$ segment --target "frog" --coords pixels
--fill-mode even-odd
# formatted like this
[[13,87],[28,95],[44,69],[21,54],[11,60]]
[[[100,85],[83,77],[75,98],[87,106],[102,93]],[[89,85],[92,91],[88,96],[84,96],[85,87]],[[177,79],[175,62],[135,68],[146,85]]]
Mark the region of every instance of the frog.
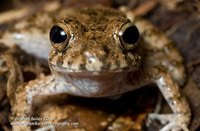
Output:
[[[150,113],[148,119],[156,119],[163,123],[163,128],[159,131],[180,130],[189,131],[188,126],[190,122],[191,114],[190,108],[186,99],[181,93],[179,86],[183,85],[186,79],[185,70],[183,64],[183,59],[174,46],[172,41],[167,38],[162,32],[147,21],[134,15],[131,11],[126,8],[115,9],[99,5],[89,6],[91,7],[59,9],[48,14],[43,13],[41,16],[48,17],[50,22],[44,20],[42,25],[36,22],[34,24],[39,26],[40,33],[49,32],[44,30],[51,25],[49,33],[50,44],[46,44],[47,48],[40,48],[36,47],[36,56],[39,50],[41,57],[50,48],[48,59],[49,67],[51,71],[51,75],[46,76],[41,79],[32,80],[25,84],[18,87],[15,93],[15,98],[12,107],[12,114],[13,118],[26,118],[30,118],[34,101],[39,96],[47,96],[52,95],[67,94],[80,97],[95,98],[106,98],[115,97],[140,88],[152,83],[156,84],[165,99],[172,110],[172,114],[162,114]],[[13,123],[18,121],[12,118],[13,130],[31,130],[30,120],[26,119],[24,125],[14,125]],[[6,32],[1,38],[5,40],[9,38]],[[21,22],[21,25],[27,26],[27,22]],[[33,44],[28,44],[30,50]]]

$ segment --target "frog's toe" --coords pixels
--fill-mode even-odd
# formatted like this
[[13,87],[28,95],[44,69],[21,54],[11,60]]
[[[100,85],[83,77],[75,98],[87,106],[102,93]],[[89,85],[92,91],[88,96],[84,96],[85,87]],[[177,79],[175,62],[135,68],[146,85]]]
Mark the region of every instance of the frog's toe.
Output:
[[159,130],[162,131],[189,131],[189,129],[188,129],[186,124],[182,124],[180,125],[175,123],[177,122],[173,121],[171,122],[166,125],[161,129]]
[[159,130],[162,131],[189,131],[189,129],[188,129],[186,124],[178,125],[177,126],[176,122],[172,121],[174,122],[171,122],[166,125],[161,129]]
[[182,120],[180,119],[178,119],[177,115],[173,114],[158,114],[152,113],[148,115],[148,118],[154,120],[155,120],[155,119],[160,121],[162,125],[166,125],[161,129],[159,130],[162,131],[181,131],[181,130],[185,131],[189,131],[188,126],[187,128],[187,123],[182,122]]
[[160,121],[162,125],[164,125],[168,122],[172,120],[174,116],[173,114],[160,114],[154,113],[150,113],[148,116],[149,119],[155,120],[155,119]]

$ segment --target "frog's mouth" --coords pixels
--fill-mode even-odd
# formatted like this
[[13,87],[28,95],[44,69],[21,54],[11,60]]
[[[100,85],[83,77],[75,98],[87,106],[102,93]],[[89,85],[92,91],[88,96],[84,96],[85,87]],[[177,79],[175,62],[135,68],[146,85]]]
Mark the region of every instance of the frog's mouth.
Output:
[[132,65],[126,66],[122,68],[117,68],[113,69],[109,68],[104,68],[98,69],[94,67],[89,70],[86,68],[76,68],[70,67],[72,68],[66,67],[62,67],[57,65],[51,64],[50,65],[51,70],[56,72],[71,73],[81,73],[81,72],[85,74],[95,76],[93,75],[98,75],[108,73],[123,72],[128,72],[135,71],[139,69],[139,64],[137,65]]

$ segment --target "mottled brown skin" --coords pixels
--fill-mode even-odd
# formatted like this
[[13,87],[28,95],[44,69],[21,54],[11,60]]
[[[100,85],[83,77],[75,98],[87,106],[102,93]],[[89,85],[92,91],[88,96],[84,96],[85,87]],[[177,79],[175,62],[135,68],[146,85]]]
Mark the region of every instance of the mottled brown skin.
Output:
[[[105,97],[117,95],[139,88],[150,83],[156,83],[172,110],[174,114],[167,115],[149,114],[150,118],[168,121],[169,123],[160,130],[162,131],[173,130],[177,130],[181,129],[187,131],[191,115],[189,106],[185,98],[180,93],[178,84],[183,84],[185,79],[184,68],[182,64],[182,58],[173,46],[171,41],[166,38],[162,33],[146,21],[142,19],[138,19],[126,9],[122,9],[125,13],[113,9],[99,6],[89,8],[77,9],[74,10],[70,9],[64,11],[58,12],[58,15],[64,14],[62,19],[59,19],[55,25],[60,27],[71,37],[62,43],[55,43],[51,40],[52,46],[48,61],[53,74],[41,80],[30,81],[26,86],[19,87],[16,93],[16,103],[12,108],[13,115],[20,117],[28,117],[30,116],[32,101],[39,95],[52,95],[64,93],[85,97]],[[141,34],[140,41],[128,50],[124,48],[120,39],[120,34],[126,24],[132,24],[133,19]],[[30,126],[13,126],[13,130],[30,130]]]

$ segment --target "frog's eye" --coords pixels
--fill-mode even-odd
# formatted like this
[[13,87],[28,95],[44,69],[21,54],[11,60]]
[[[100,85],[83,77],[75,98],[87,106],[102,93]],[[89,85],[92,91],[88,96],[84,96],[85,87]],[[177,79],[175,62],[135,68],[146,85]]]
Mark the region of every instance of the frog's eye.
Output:
[[121,28],[119,33],[119,37],[121,44],[122,47],[126,50],[130,50],[134,49],[137,45],[137,41],[139,40],[139,32],[136,26],[132,23],[128,23],[124,24]]
[[56,50],[61,51],[65,50],[68,44],[70,35],[69,32],[68,28],[66,27],[62,28],[56,25],[52,27],[50,31],[50,40],[53,46]]

